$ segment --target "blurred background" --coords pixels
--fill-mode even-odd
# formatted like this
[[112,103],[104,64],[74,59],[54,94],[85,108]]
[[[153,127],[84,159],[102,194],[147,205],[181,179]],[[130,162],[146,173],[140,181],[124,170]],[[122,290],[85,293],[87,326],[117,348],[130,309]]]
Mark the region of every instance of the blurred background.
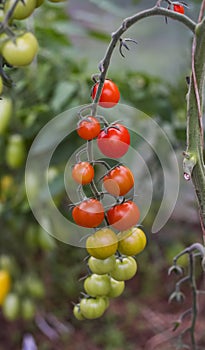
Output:
[[[72,302],[77,302],[84,283],[78,280],[87,273],[85,260],[86,253],[85,249],[74,247],[58,241],[41,228],[32,213],[26,195],[24,177],[26,158],[33,141],[40,130],[53,118],[65,110],[90,102],[90,92],[93,84],[90,76],[98,71],[98,64],[104,55],[110,39],[110,34],[118,28],[124,18],[153,5],[156,1],[146,0],[141,1],[121,0],[72,0],[61,3],[50,3],[46,1],[37,9],[34,16],[26,21],[27,28],[34,30],[40,46],[38,59],[28,68],[10,70],[10,74],[15,84],[14,88],[8,91],[6,97],[12,101],[12,115],[7,129],[0,133],[0,269],[8,271],[12,280],[10,293],[14,296],[8,307],[2,306],[0,310],[0,350],[18,350],[53,350],[66,349],[107,350],[176,349],[176,334],[171,332],[173,322],[190,303],[190,296],[187,290],[187,298],[184,305],[168,304],[168,298],[174,287],[175,277],[167,276],[167,271],[175,255],[191,243],[202,240],[194,192],[192,184],[184,181],[182,171],[182,154],[186,145],[186,78],[190,73],[191,43],[192,37],[183,25],[168,19],[167,25],[164,18],[157,17],[144,20],[128,31],[127,36],[137,39],[138,45],[130,44],[130,51],[125,52],[127,58],[122,58],[117,49],[113,56],[108,75],[118,86],[121,93],[121,102],[141,110],[156,120],[166,133],[177,155],[181,177],[179,195],[174,211],[167,224],[156,234],[151,233],[152,224],[160,204],[161,194],[154,190],[152,205],[143,223],[143,227],[148,239],[147,249],[138,257],[139,268],[137,277],[127,282],[124,294],[111,302],[107,313],[100,320],[80,322],[74,319],[72,312]],[[63,142],[52,162],[49,172],[51,191],[56,204],[61,207],[65,199],[63,172],[68,157],[79,145],[79,139],[74,134],[71,142]],[[162,174],[157,159],[152,159],[152,178],[157,190],[160,186]],[[8,157],[8,148],[15,134],[19,134],[20,153]],[[197,19],[200,1],[192,1],[185,11],[190,18]],[[198,336],[201,346],[205,346],[203,331],[198,325]],[[200,266],[197,266],[198,282],[202,289],[205,283],[200,273]],[[186,270],[187,260],[182,257],[180,262]],[[37,184],[30,182],[34,192]],[[202,299],[201,304],[201,313],[205,304]]]

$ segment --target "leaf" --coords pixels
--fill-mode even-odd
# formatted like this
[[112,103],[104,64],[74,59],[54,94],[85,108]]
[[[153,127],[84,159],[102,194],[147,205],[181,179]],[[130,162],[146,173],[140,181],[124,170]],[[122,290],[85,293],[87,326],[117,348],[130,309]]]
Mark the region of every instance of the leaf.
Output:
[[75,92],[77,88],[77,87],[76,83],[65,81],[61,81],[63,82],[59,82],[55,90],[51,106],[55,111],[59,111],[65,104],[69,99]]

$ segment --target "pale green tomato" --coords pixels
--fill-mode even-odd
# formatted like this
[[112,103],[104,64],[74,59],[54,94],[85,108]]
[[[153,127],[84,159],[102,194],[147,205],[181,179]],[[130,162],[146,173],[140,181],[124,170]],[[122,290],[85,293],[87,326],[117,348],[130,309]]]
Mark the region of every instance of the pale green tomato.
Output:
[[44,0],[36,0],[36,8],[40,7],[44,2]]
[[125,286],[125,282],[123,281],[118,281],[114,279],[111,276],[110,278],[110,291],[108,295],[107,296],[111,298],[114,298],[119,296],[123,293]]
[[24,141],[21,135],[17,134],[10,136],[6,150],[6,155],[5,153],[7,165],[11,168],[16,169],[22,166],[25,160],[26,152]]
[[34,318],[35,314],[35,306],[34,302],[30,299],[28,298],[24,298],[26,299],[22,300],[21,309],[21,314],[23,318],[23,319],[28,320],[30,320]]
[[2,47],[2,54],[5,59],[10,65],[18,67],[23,66],[29,65],[33,60],[38,50],[38,44],[37,40],[33,34],[29,32],[26,33],[16,38],[16,40],[14,41],[10,39],[5,42]]
[[10,121],[12,113],[13,108],[11,99],[5,97],[1,97],[3,98],[0,101],[0,135],[5,133],[4,132],[6,131]]
[[12,321],[16,319],[19,315],[20,311],[20,303],[18,295],[14,294],[15,293],[11,293],[9,294],[8,294],[2,306],[3,315],[10,321]]
[[111,256],[105,259],[97,259],[91,255],[88,261],[88,265],[91,271],[96,274],[101,275],[109,273],[114,269],[116,263],[116,259],[114,255]]
[[[36,7],[36,0],[22,0],[24,1],[19,1],[12,15],[12,19],[16,19],[21,20],[26,18],[30,16],[33,12]],[[15,0],[7,0],[5,3],[5,7],[4,9],[6,13],[12,6],[15,2]]]

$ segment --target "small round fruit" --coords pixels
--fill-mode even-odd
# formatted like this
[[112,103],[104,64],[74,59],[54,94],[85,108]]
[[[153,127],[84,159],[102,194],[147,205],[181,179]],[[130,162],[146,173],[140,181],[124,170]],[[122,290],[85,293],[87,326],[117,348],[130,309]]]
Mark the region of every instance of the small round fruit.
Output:
[[11,286],[11,281],[10,274],[5,270],[0,270],[0,305],[2,305],[3,304],[6,297],[10,290]]
[[72,214],[73,219],[77,225],[84,227],[91,228],[96,227],[100,225],[104,219],[104,208],[100,201],[91,198],[82,202],[73,209]]
[[73,309],[73,313],[76,319],[82,321],[80,320],[84,320],[85,319],[81,312],[80,307],[80,303],[79,303],[75,305],[74,305]]
[[107,214],[107,218],[110,225],[111,225],[116,229],[122,231],[126,230],[137,224],[139,220],[140,216],[140,212],[138,207],[134,202],[130,201],[126,201],[124,202],[116,205],[108,210]]
[[105,259],[115,254],[117,250],[118,246],[118,240],[117,236],[114,231],[108,228],[102,228],[87,238],[86,243],[86,248],[89,254],[94,257],[98,259]]
[[6,155],[5,153],[7,165],[11,168],[16,169],[20,167],[21,167],[25,160],[26,152],[24,141],[21,135],[18,134],[12,135],[9,137],[8,144],[6,150]]
[[84,185],[88,184],[93,180],[94,176],[94,169],[92,165],[89,162],[85,161],[75,164],[75,165],[72,170],[72,176],[75,181],[80,184]]
[[185,13],[184,6],[178,4],[174,4],[173,6],[174,12],[181,13],[179,14],[184,14]]
[[133,278],[137,271],[137,265],[136,260],[132,257],[124,257],[120,258],[117,258],[116,261],[116,265],[114,270],[110,272],[111,277],[118,281],[124,281]]
[[119,296],[123,293],[125,286],[125,282],[123,281],[118,281],[111,277],[110,278],[110,291],[107,296],[107,297],[111,298],[115,298]]
[[110,171],[103,179],[103,184],[106,190],[106,191],[115,196],[123,196],[126,194],[133,188],[134,184],[134,177],[130,169],[124,165],[120,165]]
[[98,259],[92,256],[91,255],[88,261],[88,265],[91,271],[96,274],[101,275],[109,273],[114,269],[116,262],[115,256],[113,255],[105,259]]
[[[115,106],[119,101],[120,97],[120,93],[118,88],[116,84],[110,80],[106,79],[104,83],[99,101],[99,105],[102,107],[107,108],[111,108]],[[92,93],[92,98],[94,101],[94,99],[96,95],[99,84],[100,83],[96,83],[93,88]]]
[[105,299],[102,297],[97,297],[95,298],[85,298],[81,299],[80,304],[80,309],[83,316],[87,319],[95,319],[101,317],[104,313],[107,307]]
[[6,97],[2,97],[2,98],[0,101],[0,135],[3,134],[4,134],[8,127],[11,117],[13,108],[11,99]]
[[108,157],[115,158],[119,158],[126,154],[129,148],[130,144],[130,135],[128,129],[122,125],[118,123],[111,126],[105,129],[100,132],[97,139],[97,143],[98,147],[103,154]]
[[2,54],[5,59],[10,65],[18,67],[23,66],[29,65],[33,60],[38,50],[38,44],[37,40],[33,34],[29,32],[26,33],[16,38],[16,40],[14,41],[10,39],[5,42],[2,47]]
[[36,8],[40,7],[44,2],[44,0],[36,0]]
[[34,318],[35,314],[35,306],[34,302],[30,299],[28,298],[26,298],[22,301],[21,306],[21,314],[24,320],[30,320]]
[[[22,0],[24,1],[19,1],[14,10],[12,14],[12,19],[16,19],[21,20],[26,18],[30,16],[36,7],[36,0]],[[16,0],[6,0],[5,5],[5,10],[6,12],[9,11],[14,4]]]
[[9,321],[13,321],[14,320],[19,316],[20,312],[20,303],[18,295],[14,294],[15,293],[12,293],[8,294],[2,306],[2,310],[3,314]]
[[85,279],[84,284],[84,288],[87,294],[93,297],[104,296],[108,295],[108,294],[110,290],[110,279],[108,275],[104,274],[105,275],[92,274]]
[[87,116],[89,117],[86,117],[86,120],[82,120],[78,125],[77,130],[78,135],[83,139],[87,140],[91,140],[95,138],[99,135],[101,127],[100,128],[100,124],[97,118],[91,116]]
[[147,241],[145,233],[140,229],[136,227],[134,227],[129,230],[124,232],[121,232],[118,236],[119,240],[118,249],[121,254],[127,255],[129,256],[136,255],[143,251],[146,245]]

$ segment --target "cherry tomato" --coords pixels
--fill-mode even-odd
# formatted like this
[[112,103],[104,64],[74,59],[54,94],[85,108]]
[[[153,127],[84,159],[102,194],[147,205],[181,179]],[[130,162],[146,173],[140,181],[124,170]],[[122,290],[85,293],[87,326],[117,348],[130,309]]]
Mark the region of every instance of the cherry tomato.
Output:
[[113,231],[109,228],[102,228],[87,238],[86,243],[86,248],[88,252],[91,256],[93,256],[98,259],[105,259],[115,254],[117,250],[118,246],[118,240],[117,236],[114,231]]
[[[21,20],[26,18],[30,16],[36,7],[36,0],[23,0],[23,2],[21,1],[20,0],[16,6],[11,18]],[[12,7],[15,2],[15,0],[7,0],[5,3],[5,10],[6,12]]]
[[130,256],[138,254],[144,250],[147,241],[145,233],[140,229],[136,227],[134,227],[129,230],[124,232],[122,232],[118,235],[119,241],[118,249],[121,254],[124,254]]
[[6,297],[10,290],[11,286],[11,281],[10,274],[5,270],[0,270],[0,305],[2,305]]
[[13,108],[11,99],[5,97],[1,97],[3,98],[0,101],[0,134],[4,134],[8,127],[11,117]]
[[9,321],[13,321],[14,320],[19,316],[20,312],[20,301],[18,295],[13,293],[9,293],[11,294],[8,294],[2,306],[2,310],[4,315]]
[[102,297],[98,297],[94,298],[85,298],[81,299],[80,304],[80,309],[83,316],[84,317],[87,319],[95,319],[101,317],[104,313],[107,307],[105,299]]
[[107,297],[112,298],[118,297],[119,296],[123,293],[125,286],[125,282],[123,281],[118,281],[111,277],[110,278],[110,291],[107,296]]
[[21,135],[17,134],[13,135],[11,135],[8,141],[8,146],[7,144],[6,152],[5,157],[6,155],[6,161],[9,167],[16,169],[20,167],[21,167],[24,162],[26,154],[26,151],[24,141]]
[[74,180],[78,183],[83,185],[88,184],[93,180],[94,176],[94,169],[92,165],[88,162],[84,161],[86,162],[82,162],[75,164],[75,165],[72,170],[72,176]]
[[38,44],[37,40],[33,34],[29,32],[26,33],[16,38],[15,43],[14,41],[10,39],[5,42],[2,47],[2,54],[5,59],[10,65],[18,67],[19,66],[25,66],[30,64],[33,60],[38,50]]
[[35,314],[35,305],[34,303],[30,298],[26,297],[26,298],[22,300],[21,307],[21,316],[22,316],[24,320],[30,320],[34,318]]
[[118,281],[123,281],[131,279],[136,274],[137,270],[137,265],[136,260],[132,257],[124,257],[120,258],[117,258],[116,260],[116,264],[115,269],[110,272],[111,277]]
[[85,227],[90,228],[96,227],[100,225],[104,218],[104,208],[100,201],[91,198],[82,202],[73,209],[72,214],[73,219],[77,225]]
[[178,4],[174,4],[173,6],[174,12],[177,12],[183,14],[185,13],[184,7],[183,6]]
[[2,94],[3,90],[3,80],[1,76],[0,77],[0,96]]
[[[119,101],[120,97],[120,93],[118,88],[116,84],[110,80],[106,79],[104,83],[99,101],[99,105],[102,107],[107,108],[111,108],[115,106]],[[92,93],[92,98],[94,101],[99,84],[100,83],[96,83],[93,88]]]
[[128,229],[135,225],[136,225],[139,220],[140,214],[138,206],[133,202],[131,201],[127,201],[121,204],[118,204],[108,210],[107,214],[107,218],[110,225],[111,225],[118,230],[123,231]]
[[108,275],[104,274],[105,275],[92,274],[85,279],[84,284],[84,288],[87,294],[93,297],[101,296],[105,296],[109,293],[110,289],[110,279]]
[[115,158],[119,158],[123,156],[128,150],[130,143],[130,135],[127,129],[123,125],[119,124],[114,124],[106,129],[101,131],[97,139],[97,144],[100,150],[105,156]]
[[132,173],[130,169],[125,166],[121,165],[120,165],[110,171],[103,179],[103,183],[106,190],[106,191],[115,196],[123,196],[131,190],[134,185],[134,178]]
[[101,275],[106,274],[110,272],[114,269],[116,262],[115,256],[113,255],[105,259],[98,259],[92,256],[91,255],[88,261],[88,265],[91,271],[96,274]]
[[96,138],[100,132],[101,126],[100,128],[100,124],[97,118],[91,116],[87,116],[89,117],[86,117],[86,120],[82,120],[78,125],[77,132],[80,137],[86,140],[90,140]]
[[36,8],[40,7],[44,2],[44,0],[36,0]]
[[25,282],[26,286],[26,288],[30,296],[34,298],[41,299],[45,296],[45,290],[43,282],[38,278],[35,276],[29,275],[31,276],[28,276]]
[[80,303],[79,303],[75,305],[73,309],[73,313],[76,319],[79,320],[83,320],[85,319],[81,312],[80,307]]

